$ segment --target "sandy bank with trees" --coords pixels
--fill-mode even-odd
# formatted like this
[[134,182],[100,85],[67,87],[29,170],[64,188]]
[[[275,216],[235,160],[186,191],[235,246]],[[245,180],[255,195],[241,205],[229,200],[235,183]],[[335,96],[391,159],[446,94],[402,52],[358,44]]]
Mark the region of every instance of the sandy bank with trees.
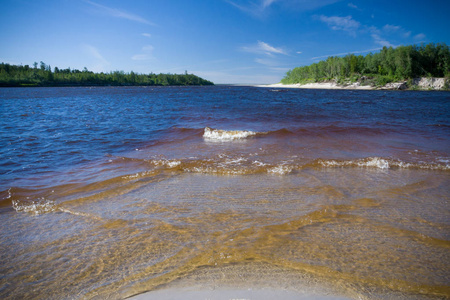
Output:
[[367,54],[366,56],[350,54],[342,57],[329,57],[325,60],[306,66],[298,67],[288,71],[280,83],[271,87],[323,88],[332,89],[429,89],[437,90],[449,89],[450,67],[450,49],[445,43],[433,44],[427,44],[393,47],[383,47],[380,52]]

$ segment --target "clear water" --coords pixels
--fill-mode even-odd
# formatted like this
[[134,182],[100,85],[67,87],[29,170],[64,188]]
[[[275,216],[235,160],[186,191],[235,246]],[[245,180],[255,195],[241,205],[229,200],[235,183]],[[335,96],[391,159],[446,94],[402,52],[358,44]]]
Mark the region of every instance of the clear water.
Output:
[[243,288],[273,286],[295,291],[316,290],[352,298],[450,298],[450,213],[449,209],[450,129],[450,92],[430,92],[307,90],[215,86],[211,87],[132,87],[0,89],[0,297],[5,298],[69,299],[78,298],[122,298],[164,287],[198,285],[208,288],[232,287]]

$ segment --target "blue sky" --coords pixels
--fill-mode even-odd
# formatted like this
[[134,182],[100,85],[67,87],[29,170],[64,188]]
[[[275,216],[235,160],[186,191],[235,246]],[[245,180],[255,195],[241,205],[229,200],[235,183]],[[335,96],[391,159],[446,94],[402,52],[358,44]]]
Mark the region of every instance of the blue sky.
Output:
[[358,1],[318,0],[149,0],[1,0],[0,21],[0,62],[23,65],[43,61],[53,67],[82,69],[86,67],[91,71],[104,72],[119,70],[143,73],[193,73],[216,83],[278,83],[288,70],[298,66],[307,65],[333,55],[352,53],[365,54],[378,51],[382,47],[435,42],[443,42],[450,45],[450,0],[429,1],[377,0]]

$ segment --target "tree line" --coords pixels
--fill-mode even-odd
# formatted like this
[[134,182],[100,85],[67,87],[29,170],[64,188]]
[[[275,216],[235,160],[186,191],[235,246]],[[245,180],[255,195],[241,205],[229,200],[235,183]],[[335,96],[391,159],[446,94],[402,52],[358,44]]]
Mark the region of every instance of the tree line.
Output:
[[39,67],[36,61],[33,66],[25,65],[13,65],[5,63],[0,63],[0,86],[5,87],[28,86],[158,86],[181,85],[213,85],[213,83],[197,76],[186,72],[183,74],[141,74],[133,72],[127,73],[120,71],[115,71],[107,73],[95,73],[85,68],[81,71],[76,69],[60,69],[56,67],[52,70],[51,66],[41,61]]
[[341,82],[348,80],[353,81],[364,79],[370,79],[375,85],[384,85],[390,82],[401,80],[411,79],[419,77],[450,77],[450,52],[449,47],[444,43],[430,43],[426,44],[394,47],[383,47],[380,52],[367,54],[366,56],[350,54],[342,57],[333,56],[329,57],[325,60],[305,66],[295,68],[287,72],[285,77],[280,81],[284,84],[288,84],[314,82],[334,80]]

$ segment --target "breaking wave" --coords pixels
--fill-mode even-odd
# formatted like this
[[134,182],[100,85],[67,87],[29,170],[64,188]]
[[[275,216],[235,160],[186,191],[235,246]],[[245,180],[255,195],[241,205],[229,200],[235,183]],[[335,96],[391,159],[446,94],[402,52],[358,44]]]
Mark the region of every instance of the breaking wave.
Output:
[[205,127],[204,131],[203,138],[207,140],[220,141],[229,141],[233,140],[244,139],[248,137],[257,135],[258,133],[257,132],[241,130],[234,130],[230,131],[217,129],[212,129],[208,127]]

